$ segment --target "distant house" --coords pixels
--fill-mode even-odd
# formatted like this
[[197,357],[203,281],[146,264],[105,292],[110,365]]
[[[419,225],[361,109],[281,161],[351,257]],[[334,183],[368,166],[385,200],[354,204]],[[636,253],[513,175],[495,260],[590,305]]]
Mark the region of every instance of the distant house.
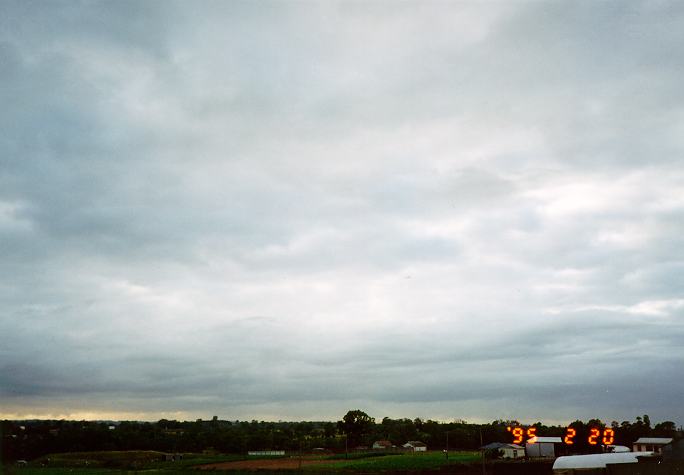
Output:
[[415,452],[423,452],[427,451],[427,445],[424,443],[420,441],[409,441],[401,447],[411,450]]
[[372,448],[376,450],[379,449],[383,450],[386,449],[392,448],[392,444],[390,441],[384,440],[378,440],[373,443]]
[[560,437],[535,437],[528,440],[525,446],[525,452],[528,457],[555,457],[555,444],[562,444],[562,441]]
[[662,452],[662,447],[673,442],[673,438],[655,438],[643,437],[635,441],[633,445],[633,452],[650,451],[658,454]]
[[482,450],[498,450],[502,452],[502,458],[510,458],[512,459],[525,457],[526,453],[524,447],[516,444],[510,444],[506,443],[494,442],[481,447]]

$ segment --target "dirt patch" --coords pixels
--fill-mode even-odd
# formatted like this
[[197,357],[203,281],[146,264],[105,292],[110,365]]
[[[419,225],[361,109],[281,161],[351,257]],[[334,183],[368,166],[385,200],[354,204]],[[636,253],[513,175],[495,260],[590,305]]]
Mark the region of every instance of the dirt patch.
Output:
[[[280,459],[262,459],[226,462],[203,465],[195,467],[204,470],[281,470],[298,469],[300,466],[300,460],[297,458],[282,458]],[[330,460],[310,459],[301,459],[301,466],[313,465],[325,463],[330,463]]]

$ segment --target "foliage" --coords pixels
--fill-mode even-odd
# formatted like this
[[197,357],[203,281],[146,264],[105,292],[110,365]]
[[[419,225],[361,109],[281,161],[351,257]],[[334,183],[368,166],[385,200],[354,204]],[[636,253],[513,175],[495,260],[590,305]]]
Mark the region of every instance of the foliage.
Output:
[[[404,418],[398,419],[384,418],[379,423],[359,409],[348,412],[337,424],[330,422],[285,422],[201,420],[187,422],[163,419],[157,422],[105,422],[56,420],[0,421],[2,437],[2,462],[9,465],[16,460],[33,460],[51,453],[53,466],[59,458],[56,454],[68,452],[89,452],[89,458],[97,451],[144,451],[148,454],[140,456],[142,461],[169,453],[230,454],[244,454],[249,450],[273,449],[298,453],[301,448],[306,452],[314,448],[325,448],[337,453],[344,453],[346,440],[350,450],[358,444],[369,445],[376,440],[388,440],[397,447],[412,439],[426,443],[431,450],[441,450],[447,448],[447,437],[449,449],[474,450],[489,442],[511,442],[511,435],[506,426],[519,425],[517,421],[498,420],[488,424],[471,424],[461,420],[450,422]],[[625,421],[606,424],[596,418],[586,422],[576,420],[570,425],[578,431],[573,448],[576,452],[586,452],[598,449],[587,445],[586,440],[590,427],[612,427],[615,431],[615,444],[630,446],[638,437],[674,437],[678,430],[673,421],[654,423],[646,416],[638,416],[635,422]],[[566,426],[546,426],[539,422],[534,425],[539,435],[565,437]],[[137,460],[122,462],[113,457],[99,466],[124,466]],[[191,463],[187,457],[182,464]]]
[[494,448],[492,449],[488,449],[484,451],[484,455],[486,459],[492,460],[501,458],[504,454],[503,450]]
[[361,443],[364,435],[368,434],[374,426],[375,420],[363,411],[357,409],[348,411],[341,421],[338,422],[338,427],[342,433],[346,434],[349,444],[353,446]]

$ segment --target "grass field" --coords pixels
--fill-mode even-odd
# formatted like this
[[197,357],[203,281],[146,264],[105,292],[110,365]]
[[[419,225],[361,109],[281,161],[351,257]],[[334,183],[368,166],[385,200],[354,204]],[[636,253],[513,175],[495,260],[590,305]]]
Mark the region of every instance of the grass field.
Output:
[[450,452],[448,462],[445,458],[444,453],[435,451],[436,452],[416,453],[412,453],[345,460],[331,459],[329,463],[323,463],[318,465],[306,467],[306,471],[347,471],[345,470],[366,472],[373,471],[382,471],[434,469],[447,465],[479,461],[480,457],[479,452]]
[[48,465],[51,467],[86,468],[126,468],[126,466],[143,466],[160,460],[163,456],[163,452],[151,451],[95,451],[91,452],[82,452],[54,453],[39,458],[31,462],[32,466]]
[[[184,454],[184,460],[173,462],[167,462],[159,461],[163,453],[151,451],[104,451],[102,452],[79,452],[51,454],[29,462],[28,466],[0,466],[0,475],[109,475],[127,473],[142,473],[167,475],[198,473],[191,467],[202,464],[237,461],[246,459],[244,455],[218,455],[214,456],[202,454]],[[49,465],[44,466],[49,460]]]
[[[183,460],[178,462],[159,462],[157,456],[157,452],[99,452],[55,454],[49,456],[51,466],[40,466],[48,457],[41,458],[24,467],[0,467],[0,475],[113,475],[118,474],[181,475],[191,473],[203,473],[196,470],[196,465],[243,461],[247,458],[242,455],[224,455],[210,456],[199,454],[186,454]],[[301,469],[311,474],[320,473],[416,471],[438,469],[446,465],[455,465],[480,461],[480,454],[476,452],[450,452],[448,462],[442,452],[435,451],[426,453],[386,454],[372,454],[368,456],[345,459],[334,456],[308,457],[306,459],[320,461],[314,465],[305,465]],[[230,471],[233,475],[255,473],[239,469]],[[274,466],[274,470],[281,474],[285,471]],[[269,470],[260,470],[262,474]],[[84,466],[87,459],[89,466]]]
[[188,469],[150,470],[130,471],[117,469],[95,468],[71,468],[37,467],[24,467],[20,468],[6,468],[3,473],[0,468],[0,473],[4,475],[100,475],[147,474],[152,475],[156,474],[163,475],[188,475],[189,473],[200,474],[201,472]]

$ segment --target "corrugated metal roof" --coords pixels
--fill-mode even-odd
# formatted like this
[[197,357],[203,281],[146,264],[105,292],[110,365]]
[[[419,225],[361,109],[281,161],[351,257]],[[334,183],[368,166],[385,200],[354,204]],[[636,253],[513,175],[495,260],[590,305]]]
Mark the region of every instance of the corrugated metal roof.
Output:
[[523,449],[525,448],[521,446],[516,444],[501,443],[499,442],[494,442],[481,447],[481,448],[486,450],[489,449],[502,449],[506,448],[515,449]]
[[562,441],[560,437],[546,437],[538,436],[540,437],[535,437],[528,440],[527,442],[528,444],[541,443],[562,443]]
[[638,463],[638,457],[653,456],[653,452],[625,452],[623,453],[617,453],[595,454],[585,455],[565,456],[559,457],[554,461],[553,470],[581,469],[598,468],[605,468],[607,464],[632,463]]
[[499,442],[492,442],[492,443],[482,446],[481,449],[489,450],[492,449],[499,449],[509,444],[507,444]]
[[671,443],[673,439],[671,438],[663,438],[643,437],[634,442],[636,443],[635,444],[667,444]]

